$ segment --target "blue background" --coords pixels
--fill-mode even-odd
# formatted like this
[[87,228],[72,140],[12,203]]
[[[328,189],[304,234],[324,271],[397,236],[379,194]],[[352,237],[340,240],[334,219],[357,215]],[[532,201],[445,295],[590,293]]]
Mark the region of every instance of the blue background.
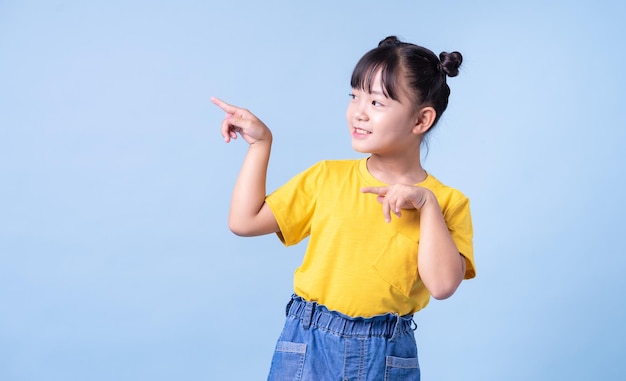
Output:
[[291,293],[292,273],[301,260],[305,245],[285,249],[274,236],[243,239],[228,232],[226,221],[230,192],[247,147],[241,140],[225,145],[219,133],[223,112],[208,102],[211,95],[251,109],[274,130],[274,147],[268,177],[270,191],[318,160],[361,157],[351,149],[345,118],[351,71],[358,58],[391,33],[438,51],[460,50],[465,58],[460,76],[449,80],[452,91],[449,108],[431,138],[425,169],[472,198],[478,278],[465,282],[451,299],[433,302],[416,316],[423,380],[622,380],[626,338],[625,257],[622,241],[626,208],[624,192],[626,133],[624,55],[626,3],[610,1],[427,2],[415,1],[30,1],[0,0],[0,380],[264,380],[282,323],[284,306]]

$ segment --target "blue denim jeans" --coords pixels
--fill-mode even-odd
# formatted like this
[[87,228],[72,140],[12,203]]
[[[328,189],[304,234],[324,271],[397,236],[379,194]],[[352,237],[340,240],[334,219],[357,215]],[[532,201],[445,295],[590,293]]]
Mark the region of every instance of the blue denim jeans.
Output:
[[402,316],[387,314],[370,318],[353,318],[328,309],[314,302],[308,302],[295,295],[287,306],[287,317],[285,325],[276,346],[268,378],[269,381],[303,380],[308,381],[380,381],[385,380],[420,381],[420,372],[412,316]]

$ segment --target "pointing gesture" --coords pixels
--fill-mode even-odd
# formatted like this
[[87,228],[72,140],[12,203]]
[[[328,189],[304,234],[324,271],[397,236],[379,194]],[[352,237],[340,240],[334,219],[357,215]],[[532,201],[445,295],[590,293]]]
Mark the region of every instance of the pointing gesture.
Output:
[[226,116],[222,123],[221,129],[221,133],[226,143],[230,142],[232,139],[236,139],[238,134],[249,144],[253,144],[262,141],[271,139],[271,132],[267,126],[250,111],[227,103],[215,97],[211,97],[211,102],[219,107],[226,112]]
[[366,187],[361,189],[361,192],[377,195],[377,201],[382,204],[383,214],[386,221],[391,222],[391,213],[401,218],[401,209],[421,209],[427,202],[430,196],[434,197],[431,191],[423,187],[400,184],[396,184],[391,186],[375,187]]

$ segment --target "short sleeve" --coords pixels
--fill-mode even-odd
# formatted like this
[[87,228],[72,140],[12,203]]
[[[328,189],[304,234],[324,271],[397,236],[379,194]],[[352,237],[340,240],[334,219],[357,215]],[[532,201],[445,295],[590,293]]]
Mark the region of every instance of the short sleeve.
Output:
[[474,259],[473,240],[473,229],[470,210],[470,203],[468,197],[462,196],[457,202],[444,212],[444,217],[452,238],[456,245],[459,252],[466,260],[466,271],[464,279],[470,279],[476,277],[476,272]]
[[278,238],[287,246],[293,245],[298,243],[310,235],[311,227],[311,223],[316,206],[318,191],[321,185],[324,169],[324,162],[321,162],[300,173],[266,197],[265,201],[272,211],[281,230],[277,234]]

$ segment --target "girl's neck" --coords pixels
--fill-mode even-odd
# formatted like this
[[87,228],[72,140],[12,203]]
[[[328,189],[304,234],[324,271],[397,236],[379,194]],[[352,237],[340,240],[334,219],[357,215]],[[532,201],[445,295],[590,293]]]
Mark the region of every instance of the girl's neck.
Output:
[[398,184],[416,184],[424,181],[427,177],[427,172],[422,168],[419,155],[418,155],[407,160],[407,158],[390,158],[372,154],[367,160],[367,168],[371,175],[380,181],[389,185]]

